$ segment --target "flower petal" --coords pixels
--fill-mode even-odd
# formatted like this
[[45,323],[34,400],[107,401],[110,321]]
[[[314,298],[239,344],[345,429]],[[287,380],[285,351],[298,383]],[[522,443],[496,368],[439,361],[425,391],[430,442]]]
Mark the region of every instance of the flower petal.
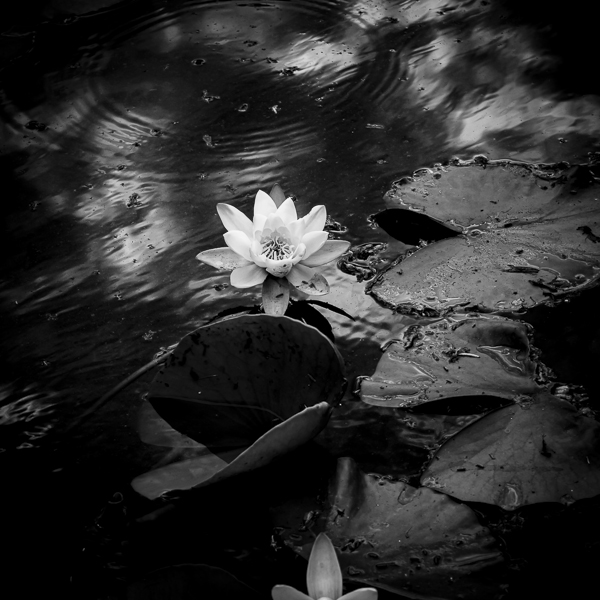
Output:
[[322,247],[307,258],[301,261],[301,264],[311,267],[323,265],[338,258],[347,251],[350,245],[350,242],[339,240],[329,240],[324,243]]
[[320,249],[326,242],[328,237],[328,233],[324,231],[316,231],[307,233],[302,237],[302,241],[306,246],[306,252],[305,257],[307,258],[311,256]]
[[270,276],[264,280],[262,288],[262,299],[264,311],[267,314],[277,316],[284,316],[289,303],[290,289],[289,283],[287,279]]
[[235,207],[224,203],[219,203],[217,206],[217,211],[225,227],[229,231],[233,231],[238,230],[244,232],[247,236],[251,237],[253,232],[253,224],[250,219]]
[[[281,218],[277,213],[272,213],[267,216],[266,221],[264,226],[264,230],[268,230],[273,231],[285,229],[289,232],[286,225]],[[291,232],[290,235],[291,238]]]
[[311,600],[311,598],[305,594],[299,591],[292,587],[285,585],[275,585],[272,590],[272,600]]
[[288,281],[299,290],[310,295],[324,295],[330,292],[329,284],[326,279],[314,269],[303,265],[300,263],[295,265],[287,276]]
[[288,275],[288,274],[294,266],[293,260],[291,257],[286,259],[281,260],[277,260],[265,258],[266,264],[266,269],[268,273],[276,277],[283,277]]
[[340,597],[339,600],[377,600],[378,596],[378,591],[374,588],[361,588],[351,592]]
[[202,262],[216,268],[231,270],[235,268],[248,265],[249,261],[228,247],[222,247],[208,250],[201,252],[195,257]]
[[251,260],[250,251],[251,242],[247,235],[241,231],[228,231],[223,236],[226,243],[232,250],[244,258],[249,261]]
[[232,271],[230,278],[231,285],[240,288],[248,288],[260,284],[266,279],[267,275],[266,270],[261,268],[254,264],[250,264],[245,266],[237,268]]
[[255,214],[253,220],[253,225],[254,233],[261,233],[264,228],[266,221],[267,216],[260,214]]
[[305,233],[305,223],[303,219],[299,219],[291,223],[288,226],[289,232],[290,230],[292,244],[297,245],[300,241]]
[[284,191],[278,183],[275,183],[271,189],[269,193],[270,196],[278,207],[286,200],[286,197]]
[[305,224],[305,233],[316,231],[323,231],[326,221],[327,214],[325,206],[320,205],[312,208],[308,215],[304,216],[303,220]]
[[259,190],[256,195],[255,199],[254,212],[255,215],[258,214],[266,216],[277,211],[277,207],[273,200],[265,191]]
[[291,198],[287,198],[279,207],[276,212],[287,226],[293,222],[298,220],[296,209],[294,202]]
[[338,599],[342,594],[342,574],[334,547],[325,533],[319,533],[311,551],[307,572],[307,584],[309,595],[315,599],[323,598]]
[[293,253],[291,259],[294,265],[301,261],[304,257],[306,254],[306,246],[302,243],[300,243],[296,248]]
[[308,285],[309,281],[317,274],[316,270],[312,268],[304,266],[301,264],[296,264],[288,274],[286,277],[291,284],[298,288],[302,286]]
[[261,248],[260,244],[258,242],[254,241],[251,246],[250,251],[250,256],[252,261],[261,268],[265,268],[267,265],[267,260],[264,256],[260,254]]

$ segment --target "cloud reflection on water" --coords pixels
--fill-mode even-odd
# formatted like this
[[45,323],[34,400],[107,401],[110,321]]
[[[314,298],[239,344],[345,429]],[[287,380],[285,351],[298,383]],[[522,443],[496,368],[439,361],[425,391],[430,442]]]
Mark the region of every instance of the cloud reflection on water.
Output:
[[[456,154],[487,153],[491,156],[546,161],[579,159],[597,146],[599,97],[591,92],[566,94],[556,82],[565,64],[540,30],[507,5],[430,1],[329,2],[305,0],[293,3],[272,2],[267,6],[241,6],[234,2],[149,4],[146,12],[116,21],[97,15],[55,30],[71,43],[60,57],[43,61],[51,49],[47,41],[22,60],[24,70],[38,63],[39,78],[23,91],[19,69],[8,69],[2,92],[3,157],[16,165],[15,186],[21,204],[7,216],[7,232],[16,249],[0,293],[9,314],[31,319],[25,323],[35,336],[37,315],[79,310],[103,314],[125,332],[138,321],[151,322],[160,314],[177,315],[169,325],[184,331],[224,308],[255,301],[257,293],[217,288],[227,278],[199,266],[193,257],[201,250],[222,245],[222,228],[214,207],[223,200],[250,214],[255,191],[279,180],[287,192],[297,194],[299,213],[320,202],[348,228],[354,244],[386,237],[368,228],[366,217],[383,206],[382,195],[393,179]],[[336,323],[342,347],[386,329],[385,319],[368,320],[379,308],[368,306],[357,324]],[[83,320],[57,345],[82,343],[89,335],[89,323]],[[357,287],[328,273],[344,293],[326,300],[333,302]],[[132,356],[147,352],[137,337],[128,338]],[[17,363],[25,359],[13,341],[3,342]],[[24,125],[33,118],[49,126],[45,132],[26,129]],[[24,208],[37,201],[37,210]]]

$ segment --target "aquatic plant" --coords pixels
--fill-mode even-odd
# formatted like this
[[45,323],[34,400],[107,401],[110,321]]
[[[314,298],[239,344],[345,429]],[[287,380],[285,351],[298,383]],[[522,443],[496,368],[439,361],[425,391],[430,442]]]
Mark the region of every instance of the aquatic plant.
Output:
[[349,242],[338,240],[328,240],[328,233],[323,231],[327,216],[325,205],[314,206],[306,216],[299,218],[292,197],[286,198],[280,187],[275,185],[270,195],[259,189],[255,198],[253,221],[232,205],[221,203],[217,204],[217,211],[227,231],[223,236],[227,246],[201,252],[195,258],[216,268],[232,270],[230,281],[235,288],[248,288],[262,283],[263,308],[267,314],[283,315],[288,305],[291,285],[310,295],[323,295],[329,292],[328,281],[314,269],[340,257],[349,248]]
[[596,234],[600,212],[597,198],[600,189],[593,171],[596,165],[530,164],[506,160],[492,160],[479,156],[470,161],[454,161],[450,165],[418,170],[413,176],[398,181],[385,197],[388,208],[372,218],[390,235],[408,244],[418,244],[419,239],[429,242],[402,260],[400,269],[391,267],[375,281],[370,291],[378,301],[403,313],[432,316],[446,315],[459,307],[463,310],[494,311],[498,310],[523,311],[541,303],[551,303],[584,291],[599,283],[600,249]]
[[311,551],[307,572],[307,583],[308,595],[290,586],[284,585],[275,585],[272,591],[272,600],[377,600],[378,592],[373,588],[361,588],[346,594],[342,595],[342,575],[341,570],[334,547],[326,533],[320,533],[317,537]]

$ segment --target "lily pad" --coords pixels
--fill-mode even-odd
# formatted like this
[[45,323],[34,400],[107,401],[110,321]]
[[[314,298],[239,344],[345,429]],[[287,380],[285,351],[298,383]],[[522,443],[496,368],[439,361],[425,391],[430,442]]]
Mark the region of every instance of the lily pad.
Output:
[[328,403],[324,402],[307,408],[269,430],[244,451],[233,450],[220,457],[207,450],[194,458],[176,462],[136,477],[131,486],[140,494],[150,499],[155,499],[172,490],[186,490],[207,486],[239,474],[265,466],[277,457],[292,451],[314,438],[327,424],[332,408]]
[[600,424],[579,412],[568,403],[547,394],[538,394],[534,400],[502,408],[483,417],[465,428],[444,444],[436,453],[421,479],[422,484],[441,491],[462,500],[495,504],[507,510],[513,510],[525,505],[543,502],[560,502],[569,504],[577,500],[600,494]]
[[241,473],[264,466],[279,456],[293,450],[314,438],[327,425],[333,405],[343,393],[345,386],[342,359],[332,343],[315,328],[290,318],[261,315],[245,315],[207,325],[184,337],[151,385],[149,399],[154,410],[144,409],[139,426],[141,439],[150,444],[175,448],[156,468],[135,478],[131,485],[139,493],[153,500],[171,490],[186,490],[206,486]]
[[564,165],[545,166],[507,161],[479,161],[419,170],[413,177],[402,179],[386,196],[388,221],[390,210],[415,210],[443,223],[461,228],[464,235],[441,240],[422,247],[383,274],[370,289],[375,298],[386,305],[399,311],[434,316],[447,313],[458,306],[488,311],[523,310],[553,298],[560,298],[594,284],[599,280],[600,250],[596,235],[600,230],[600,187],[593,178],[581,177],[585,166],[571,167]]
[[149,402],[145,401],[142,405],[138,413],[137,428],[140,438],[146,444],[162,447],[173,448],[190,448],[197,449],[206,447],[177,431],[162,418],[156,411]]
[[285,316],[244,315],[203,326],[184,337],[151,385],[148,399],[160,415],[176,430],[208,447],[214,453],[234,448],[247,448],[272,427],[310,406],[323,402],[333,405],[343,394],[345,383],[342,358],[333,344],[315,328]]
[[[412,487],[406,483],[363,473],[350,457],[338,459],[337,470],[329,492],[329,507],[322,525],[336,547],[344,577],[363,584],[376,586],[413,598],[492,598],[497,591],[498,581],[487,580],[484,572],[486,567],[502,564],[503,558],[499,546],[489,530],[480,524],[474,512],[468,507],[430,489]],[[305,555],[312,543],[300,529],[290,540],[290,544]],[[449,579],[453,582],[451,595],[447,593]]]
[[417,324],[407,327],[402,334],[402,338],[391,343],[380,360],[373,376],[362,378],[360,382],[360,396],[363,401],[372,405],[390,407],[413,407],[432,401],[469,396],[484,396],[479,399],[482,404],[486,404],[486,397],[513,400],[524,394],[531,394],[542,389],[534,380],[536,363],[531,357],[528,325],[499,317],[485,316],[443,319],[424,325]]

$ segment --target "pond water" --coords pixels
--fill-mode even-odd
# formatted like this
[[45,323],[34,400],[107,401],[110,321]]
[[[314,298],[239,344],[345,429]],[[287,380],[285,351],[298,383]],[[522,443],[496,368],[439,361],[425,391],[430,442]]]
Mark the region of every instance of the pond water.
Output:
[[[79,417],[106,392],[167,347],[223,310],[258,303],[260,287],[240,291],[228,285],[229,275],[195,261],[197,252],[224,245],[215,203],[228,202],[250,215],[256,191],[278,183],[295,198],[299,215],[322,203],[353,245],[386,242],[385,260],[409,248],[372,224],[369,217],[385,208],[383,195],[398,178],[457,156],[466,160],[477,154],[520,161],[585,163],[600,147],[600,83],[588,66],[596,33],[582,1],[551,15],[542,2],[430,0],[271,0],[263,2],[168,0],[48,0],[11,7],[1,26],[0,49],[0,166],[3,181],[2,342],[0,461],[4,474],[4,519],[17,522],[18,534],[5,543],[13,557],[9,566],[26,598],[54,588],[65,598],[122,598],[127,583],[156,566],[207,561],[213,548],[218,566],[236,564],[254,585],[263,586],[276,562],[258,560],[269,525],[231,514],[196,545],[159,531],[153,546],[127,517],[145,512],[128,483],[163,457],[167,451],[141,443],[136,425],[151,372],[81,421]],[[590,290],[560,307],[540,307],[522,317],[533,324],[543,360],[562,382],[584,386],[596,403],[600,389],[592,367],[600,358],[597,290]],[[373,374],[383,344],[416,319],[389,312],[364,292],[366,283],[332,265],[323,269],[333,291],[322,299],[354,315],[355,321],[325,310],[351,378]],[[544,528],[544,514],[520,542],[529,547]],[[548,564],[544,559],[530,571],[539,576]],[[600,539],[591,537],[585,548],[597,548]],[[585,523],[586,513],[564,523]],[[561,572],[557,581],[567,584],[570,577]],[[290,573],[302,567],[290,559]],[[579,543],[563,532],[566,543]]]

